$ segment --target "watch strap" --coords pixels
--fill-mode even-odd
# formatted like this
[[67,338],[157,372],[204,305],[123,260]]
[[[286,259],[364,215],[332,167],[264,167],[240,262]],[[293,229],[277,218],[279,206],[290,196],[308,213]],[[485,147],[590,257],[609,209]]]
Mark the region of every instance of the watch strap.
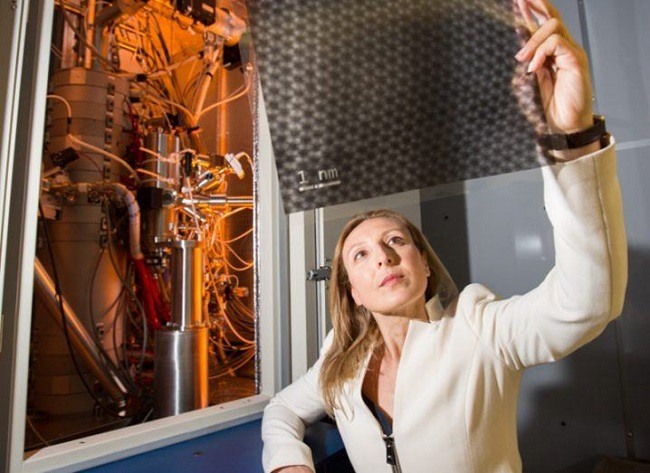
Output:
[[543,134],[538,136],[538,141],[539,145],[548,150],[557,150],[576,149],[588,145],[601,139],[607,133],[604,116],[598,115],[594,115],[592,126],[584,130],[568,134]]

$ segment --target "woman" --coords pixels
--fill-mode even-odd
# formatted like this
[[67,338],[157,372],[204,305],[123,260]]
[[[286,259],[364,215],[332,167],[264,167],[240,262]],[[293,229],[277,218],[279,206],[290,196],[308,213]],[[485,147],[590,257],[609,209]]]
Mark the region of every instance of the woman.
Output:
[[[310,449],[302,441],[305,426],[327,413],[334,417],[356,472],[519,472],[522,467],[517,447],[516,420],[518,386],[525,367],[560,359],[597,336],[622,309],[627,268],[625,235],[613,145],[583,132],[577,148],[555,153],[558,165],[543,167],[546,209],[554,229],[556,264],[542,283],[528,294],[499,301],[484,285],[472,284],[457,295],[455,287],[420,231],[398,214],[386,210],[354,218],[343,231],[335,251],[330,292],[333,327],[324,344],[321,356],[307,374],[277,395],[265,410],[262,432],[264,443],[264,470],[284,473],[313,471]],[[549,126],[554,133],[567,134],[593,128],[591,90],[586,55],[567,33],[556,10],[545,0],[518,0],[527,21],[540,25],[515,58],[537,74]]]

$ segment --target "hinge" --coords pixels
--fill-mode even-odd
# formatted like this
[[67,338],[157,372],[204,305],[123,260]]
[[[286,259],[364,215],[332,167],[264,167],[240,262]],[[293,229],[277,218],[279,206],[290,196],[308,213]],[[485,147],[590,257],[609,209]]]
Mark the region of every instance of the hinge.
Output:
[[310,281],[316,281],[316,282],[320,281],[329,280],[331,272],[331,266],[327,265],[323,265],[316,269],[312,269],[307,272],[306,279]]

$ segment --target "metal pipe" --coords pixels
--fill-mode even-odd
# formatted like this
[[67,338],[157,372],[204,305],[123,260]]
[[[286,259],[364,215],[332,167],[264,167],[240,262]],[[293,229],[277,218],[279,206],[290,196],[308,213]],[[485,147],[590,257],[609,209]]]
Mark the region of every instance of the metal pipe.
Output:
[[228,205],[238,207],[249,207],[254,204],[253,197],[243,196],[229,197],[225,195],[214,195],[209,197],[201,196],[193,196],[194,199],[184,198],[180,201],[184,205],[191,206],[192,204],[197,205]]
[[203,326],[202,313],[203,261],[203,253],[199,242],[191,240],[182,240],[173,243],[171,266],[172,276],[172,292],[171,299],[172,311],[171,316],[173,327],[182,330],[190,328]]
[[198,117],[203,108],[209,87],[217,70],[220,65],[219,56],[219,47],[214,47],[217,45],[211,45],[210,48],[212,49],[211,58],[210,57],[211,63],[206,66],[206,70],[199,90],[198,97],[194,106],[194,114]]
[[183,206],[179,208],[181,209],[180,210],[191,218],[193,218],[197,219],[200,223],[206,223],[207,219],[199,210],[195,209],[193,209],[189,206]]
[[[96,46],[95,37],[94,39],[95,31],[96,3],[95,0],[88,0],[87,3],[86,20],[88,23],[88,28],[86,34],[86,41],[90,44]],[[85,49],[84,67],[87,69],[92,69],[93,63],[92,51],[88,48]]]
[[61,296],[62,314],[57,297],[55,285],[38,257],[35,262],[35,291],[47,308],[49,312],[63,331],[63,316],[67,327],[71,343],[96,378],[112,399],[121,405],[125,402],[125,395],[128,394],[128,390],[117,372],[104,362],[101,352],[94,341],[63,296]]

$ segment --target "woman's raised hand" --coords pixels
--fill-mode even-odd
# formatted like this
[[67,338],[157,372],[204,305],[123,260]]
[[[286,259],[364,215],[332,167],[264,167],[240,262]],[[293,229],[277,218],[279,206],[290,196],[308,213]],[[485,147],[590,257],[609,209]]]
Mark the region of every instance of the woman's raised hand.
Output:
[[516,55],[517,61],[529,63],[528,71],[537,75],[547,121],[551,133],[571,133],[585,129],[593,125],[592,93],[588,61],[585,51],[575,42],[563,23],[559,12],[546,0],[516,0],[532,35],[525,45]]

